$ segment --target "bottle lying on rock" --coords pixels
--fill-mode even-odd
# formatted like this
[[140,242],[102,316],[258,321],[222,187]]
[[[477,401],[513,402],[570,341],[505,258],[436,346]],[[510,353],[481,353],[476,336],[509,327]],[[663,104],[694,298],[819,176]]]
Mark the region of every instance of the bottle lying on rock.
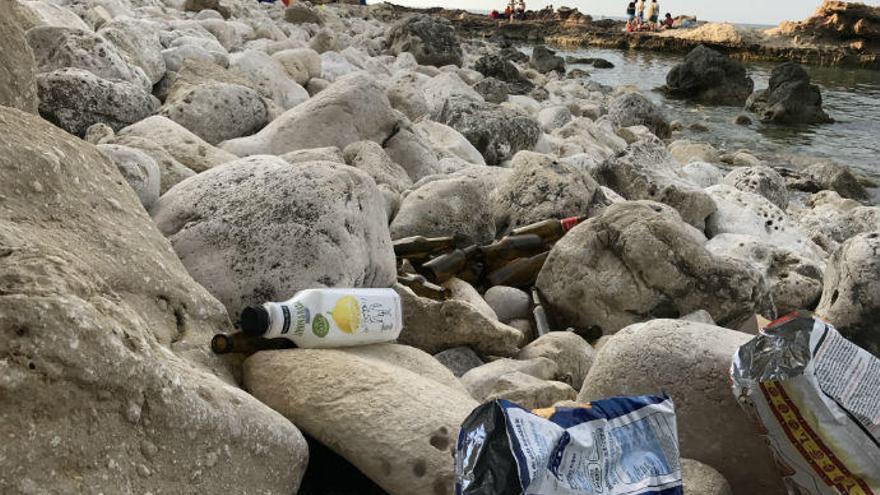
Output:
[[488,274],[487,279],[489,287],[498,285],[522,288],[527,288],[533,286],[537,277],[545,262],[550,252],[548,251],[529,258],[522,258],[515,260],[503,267]]
[[456,246],[455,238],[452,236],[444,237],[428,238],[421,236],[415,236],[393,241],[393,246],[396,257],[409,259],[415,261],[426,260],[433,256],[449,251],[455,250]]
[[295,297],[285,302],[269,302],[262,305],[248,307],[241,314],[240,325],[245,335],[270,339],[279,338],[289,339],[302,348],[327,348],[363,345],[396,340],[403,326],[401,301],[399,295],[392,289],[309,289],[297,293]]
[[474,245],[461,249],[457,249],[453,251],[435,258],[425,263],[421,267],[421,271],[432,283],[441,284],[458,275],[467,269],[469,264],[478,261],[481,253],[479,246]]
[[532,234],[520,235],[507,236],[490,245],[480,247],[481,260],[485,263],[489,270],[494,270],[502,267],[510,262],[519,258],[530,257],[538,254],[546,250],[545,242],[540,236]]
[[287,349],[296,347],[293,341],[283,338],[269,339],[248,336],[242,332],[237,332],[230,334],[218,334],[213,337],[211,343],[212,351],[217,354],[237,354],[250,355],[256,352],[266,350],[272,350]]
[[512,235],[516,236],[532,234],[540,237],[548,244],[554,243],[563,237],[569,231],[587,218],[586,216],[581,216],[577,217],[571,217],[563,219],[550,219],[520,227],[512,230]]
[[448,299],[448,292],[445,288],[430,282],[422,275],[411,273],[398,274],[397,282],[408,287],[417,295],[440,301]]

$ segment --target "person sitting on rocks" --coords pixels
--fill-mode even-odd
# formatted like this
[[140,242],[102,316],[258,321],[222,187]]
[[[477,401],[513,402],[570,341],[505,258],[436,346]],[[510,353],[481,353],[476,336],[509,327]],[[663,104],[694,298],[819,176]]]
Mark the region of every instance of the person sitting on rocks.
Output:
[[661,24],[662,29],[672,29],[674,25],[674,20],[670,13],[666,13],[664,21]]

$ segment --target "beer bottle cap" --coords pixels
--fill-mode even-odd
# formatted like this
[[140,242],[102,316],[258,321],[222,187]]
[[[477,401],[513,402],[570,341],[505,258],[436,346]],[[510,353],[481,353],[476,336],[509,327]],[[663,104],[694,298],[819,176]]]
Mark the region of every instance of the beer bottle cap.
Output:
[[249,306],[242,311],[240,319],[240,325],[243,332],[247,335],[253,337],[258,337],[262,336],[269,330],[270,322],[269,312],[263,306]]

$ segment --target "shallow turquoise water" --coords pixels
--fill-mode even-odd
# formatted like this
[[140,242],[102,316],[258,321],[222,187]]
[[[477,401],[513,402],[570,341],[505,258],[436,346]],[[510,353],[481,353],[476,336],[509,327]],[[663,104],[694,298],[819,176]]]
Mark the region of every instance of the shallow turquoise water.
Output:
[[[733,124],[733,118],[742,113],[757,117],[738,107],[706,107],[683,101],[667,99],[654,89],[664,84],[666,75],[673,66],[681,61],[682,56],[658,53],[599,49],[586,49],[559,53],[565,55],[606,58],[615,64],[614,69],[598,69],[588,66],[569,65],[569,69],[581,68],[590,72],[592,80],[611,86],[628,85],[637,86],[664,108],[671,120],[678,120],[687,125],[698,121],[709,127],[710,132],[699,133],[687,130],[684,137],[692,137],[731,151],[743,148],[754,150],[766,156],[791,153],[828,158],[847,165],[876,180],[880,180],[880,71],[850,69],[806,67],[814,82],[821,87],[825,110],[835,119],[836,123],[798,127],[783,127],[756,123],[749,128]],[[773,64],[747,63],[746,67],[754,80],[756,89],[766,88]]]

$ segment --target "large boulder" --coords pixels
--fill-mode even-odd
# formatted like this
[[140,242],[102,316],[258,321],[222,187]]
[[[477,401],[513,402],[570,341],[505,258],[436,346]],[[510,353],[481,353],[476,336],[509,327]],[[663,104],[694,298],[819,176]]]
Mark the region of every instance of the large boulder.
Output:
[[112,81],[123,81],[147,90],[153,85],[142,69],[129,64],[123,52],[112,43],[97,34],[81,30],[48,26],[40,26],[27,31],[28,43],[33,51],[38,72],[51,72],[59,69],[74,68],[85,70],[100,78]]
[[484,55],[475,62],[474,69],[481,73],[487,78],[494,78],[500,81],[507,83],[507,90],[509,94],[521,95],[530,93],[536,86],[525,77],[509,59],[501,54]]
[[119,145],[105,144],[99,144],[98,148],[117,168],[128,183],[137,194],[140,201],[147,211],[151,208],[159,198],[160,188],[160,176],[161,172],[158,164],[152,157],[137,149]]
[[410,289],[398,284],[395,289],[401,297],[404,315],[404,327],[397,341],[434,354],[461,346],[466,346],[485,356],[512,356],[516,354],[523,337],[520,331],[486,316],[476,307],[464,301],[454,299],[438,301],[418,296]]
[[[136,136],[113,136],[101,140],[101,144],[116,144],[138,150],[144,153],[156,161],[160,170],[160,196],[166,192],[172,187],[178,183],[196,174],[196,172],[181,163],[160,145],[149,139]],[[88,133],[95,130],[92,127],[87,134],[88,141]]]
[[493,197],[493,209],[496,227],[501,231],[505,232],[522,226],[552,218],[563,218],[586,215],[600,186],[589,174],[582,169],[559,161],[550,156],[522,150],[514,156],[511,167],[513,172],[505,182],[495,190]]
[[385,150],[393,161],[401,165],[407,172],[411,179],[417,181],[429,176],[443,171],[436,154],[426,141],[402,120],[400,129],[383,143]]
[[816,312],[829,321],[846,337],[876,356],[880,357],[880,289],[880,231],[858,235],[846,241],[831,257],[825,276],[822,297]]
[[226,141],[220,147],[239,156],[262,154],[273,154],[278,155],[297,150],[335,146],[341,149],[354,142],[368,140],[382,143],[393,134],[398,124],[398,119],[380,85],[370,76],[361,72],[344,77],[306,102],[282,114],[254,136]]
[[532,54],[529,61],[529,65],[540,73],[545,74],[555,71],[564,74],[566,70],[565,65],[565,61],[563,57],[556,55],[555,51],[549,49],[543,45],[539,45],[534,47]]
[[140,68],[152,84],[156,84],[164,77],[166,70],[166,64],[162,53],[163,47],[160,41],[157,24],[128,17],[118,17],[103,25],[98,32],[99,36],[111,42],[130,60],[133,65]]
[[566,401],[574,401],[578,392],[568,384],[561,382],[536,378],[530,375],[518,372],[513,372],[502,376],[496,381],[484,400],[486,402],[501,399],[507,400],[527,409],[535,409],[548,408],[559,402]]
[[784,248],[753,236],[738,234],[722,234],[712,238],[705,246],[713,254],[735,258],[750,262],[754,266],[763,274],[769,286],[775,313],[779,315],[787,314],[795,310],[813,308],[819,300],[822,291],[823,269],[825,265]]
[[618,127],[628,127],[642,125],[646,127],[659,138],[664,139],[671,137],[671,128],[669,122],[656,105],[644,96],[638,93],[626,93],[613,99],[608,108],[607,118]]
[[557,374],[558,368],[554,361],[545,357],[538,357],[527,360],[511,359],[499,359],[470,370],[461,377],[461,381],[472,396],[479,401],[483,402],[492,391],[497,381],[506,375],[513,373],[521,373],[542,380],[551,380]]
[[302,86],[306,85],[310,79],[322,76],[322,59],[320,54],[309,48],[296,48],[278,51],[271,56],[282,65],[292,79],[298,84]]
[[218,83],[209,83],[196,86],[184,92],[177,94],[163,106],[160,113],[184,127],[210,144],[215,145],[223,141],[253,134],[265,126],[269,118],[267,105],[256,91],[236,84]]
[[162,233],[168,237],[178,255],[193,277],[224,303],[231,314],[236,315],[247,305],[286,300],[300,290],[319,287],[389,287],[394,283],[396,270],[384,205],[374,181],[363,172],[348,166],[329,162],[314,162],[291,165],[277,157],[262,156],[237,160],[185,180],[163,195],[153,212],[153,218]]
[[467,138],[470,143],[479,150],[488,165],[497,165],[510,158],[521,150],[532,150],[541,136],[541,128],[535,119],[510,109],[497,105],[479,102],[453,95],[440,111],[436,120],[455,129]]
[[745,67],[739,62],[703,45],[699,45],[690,52],[681,63],[672,68],[666,77],[666,89],[669,96],[692,100],[700,103],[712,105],[743,106],[754,89],[754,81],[747,76]]
[[15,2],[4,1],[0,3],[0,44],[3,48],[0,52],[0,106],[6,106],[33,113],[37,113],[37,106],[38,102],[35,79],[35,64],[34,57],[21,26],[23,15],[20,11],[22,7]]
[[369,174],[379,186],[386,186],[391,190],[398,193],[402,192],[412,186],[412,181],[404,168],[393,161],[378,143],[371,141],[360,141],[349,145],[343,151],[343,158],[345,163]]
[[680,167],[673,162],[668,152],[663,147],[647,142],[641,141],[630,146],[626,153],[603,162],[596,168],[595,177],[599,183],[611,189],[628,200],[648,200],[661,202],[669,205],[676,209],[685,221],[701,230],[705,227],[706,221],[716,210],[716,206],[709,195],[689,180]]
[[[70,9],[58,5],[45,2],[38,0],[19,0],[18,5],[23,9],[19,18],[16,23],[26,32],[30,28],[43,25],[50,26],[67,27],[89,31],[93,28]],[[17,2],[7,2],[12,6]],[[12,18],[4,14],[4,18]]]
[[452,348],[438,353],[433,356],[434,358],[449,369],[456,377],[460,378],[463,374],[472,369],[485,364],[476,353],[469,347],[462,346]]
[[794,62],[786,62],[772,70],[768,89],[756,92],[748,99],[747,108],[751,111],[760,115],[762,121],[783,124],[805,124],[834,122],[822,108],[822,99],[819,87],[810,83],[810,76],[803,67]]
[[156,113],[159,107],[158,102],[152,95],[141,87],[124,81],[113,81],[101,78],[86,70],[74,68],[67,68],[39,74],[37,78],[40,114],[48,120],[72,134],[82,137],[91,125],[98,123],[105,124],[116,131],[142,120]]
[[484,77],[483,79],[476,83],[473,87],[487,102],[499,104],[508,101],[510,90],[508,84],[494,77]]
[[402,52],[409,52],[414,55],[419,64],[440,67],[448,65],[462,66],[462,51],[459,39],[450,23],[444,19],[436,16],[424,15],[415,15],[397,22],[389,31],[387,37],[387,43],[393,54],[398,55]]
[[786,491],[767,447],[756,429],[740,409],[729,385],[730,358],[738,348],[750,340],[751,335],[700,323],[661,319],[626,327],[601,347],[577,399],[584,402],[607,397],[667,393],[675,404],[681,456],[716,467],[731,484],[735,493],[771,495],[784,495]]
[[285,67],[277,60],[264,52],[256,50],[246,50],[230,55],[230,66],[242,72],[253,82],[258,92],[263,96],[271,99],[283,109],[288,110],[300,104],[309,98],[308,92],[301,86],[291,79]]
[[0,401],[0,493],[116,493],[128,490],[146,493],[224,492],[231,486],[245,486],[261,492],[296,493],[307,462],[306,443],[296,427],[233,384],[233,370],[207,350],[213,333],[233,331],[224,307],[189,276],[114,165],[93,147],[35,116],[0,107],[0,198],[0,287],[0,352],[3,356]]
[[213,146],[203,140],[177,123],[163,116],[156,115],[145,119],[123,129],[116,135],[120,138],[130,138],[135,137],[144,138],[153,142],[160,146],[180,163],[196,172],[202,172],[218,165],[235,160],[236,156]]
[[414,131],[442,157],[447,158],[454,157],[459,158],[469,163],[479,165],[485,165],[485,161],[480,153],[461,133],[450,127],[427,119],[424,119],[413,126]]
[[429,494],[450,495],[454,493],[454,464],[451,454],[457,439],[460,424],[478,404],[463,391],[450,385],[456,378],[430,356],[408,347],[390,344],[348,349],[318,350],[300,349],[256,354],[245,362],[244,384],[253,395],[284,415],[317,440],[345,458],[391,495]]
[[864,201],[869,199],[869,195],[864,187],[849,167],[828,161],[823,161],[807,167],[804,171],[820,188],[836,192],[845,198],[860,200]]
[[428,237],[455,236],[470,244],[489,244],[495,239],[496,229],[492,213],[491,198],[487,196],[485,182],[481,180],[461,175],[453,175],[428,182],[413,190],[404,197],[399,209],[390,226],[392,237],[396,239],[419,235]]
[[743,191],[754,193],[764,197],[784,211],[789,205],[789,195],[784,178],[775,169],[761,165],[753,167],[737,167],[724,178],[722,183]]
[[662,204],[646,201],[633,201],[611,205],[600,215],[577,226],[556,243],[538,277],[537,284],[557,324],[582,329],[598,328],[605,333],[614,333],[630,324],[655,318],[679,317],[704,308],[722,325],[736,325],[755,313],[767,313],[768,289],[761,273],[746,262],[714,255],[703,246],[706,240],[701,232],[683,222],[675,210]]
[[740,234],[749,235],[821,263],[827,254],[807,236],[789,217],[786,213],[768,199],[757,194],[740,190],[725,184],[708,187],[706,190],[716,205],[716,209],[706,221],[706,233],[711,238],[724,234]]

